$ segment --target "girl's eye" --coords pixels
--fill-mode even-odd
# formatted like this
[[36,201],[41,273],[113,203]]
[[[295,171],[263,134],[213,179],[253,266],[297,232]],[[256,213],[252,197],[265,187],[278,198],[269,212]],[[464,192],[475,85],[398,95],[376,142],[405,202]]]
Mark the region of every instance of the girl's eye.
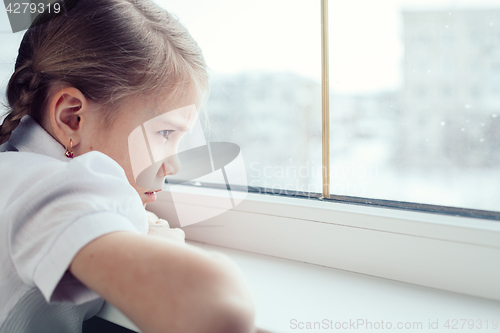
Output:
[[162,135],[165,139],[169,140],[168,139],[169,134],[173,131],[171,130],[161,130],[157,132],[161,134],[159,135]]

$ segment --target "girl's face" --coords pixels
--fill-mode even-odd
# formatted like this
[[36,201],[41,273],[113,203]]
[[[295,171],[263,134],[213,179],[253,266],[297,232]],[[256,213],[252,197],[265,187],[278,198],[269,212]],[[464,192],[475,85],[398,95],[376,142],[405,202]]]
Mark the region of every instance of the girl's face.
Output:
[[[165,176],[177,174],[181,167],[176,155],[179,142],[183,135],[192,128],[197,118],[200,100],[195,92],[187,92],[180,98],[172,98],[164,103],[154,103],[144,97],[131,98],[124,105],[117,120],[107,129],[88,132],[88,151],[97,150],[106,154],[122,166],[129,181],[139,194],[144,204],[155,201],[157,192],[162,190]],[[94,130],[100,127],[96,116]],[[83,146],[79,150],[87,148]]]

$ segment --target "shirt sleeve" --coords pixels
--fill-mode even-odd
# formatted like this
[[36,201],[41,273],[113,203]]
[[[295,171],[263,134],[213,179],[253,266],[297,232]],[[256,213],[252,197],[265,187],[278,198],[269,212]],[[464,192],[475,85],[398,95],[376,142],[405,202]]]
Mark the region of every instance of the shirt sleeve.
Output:
[[75,158],[67,163],[51,159],[50,162],[26,165],[23,171],[30,175],[22,188],[18,188],[12,196],[8,206],[9,214],[12,218],[10,232],[10,247],[12,261],[20,278],[27,284],[38,287],[48,302],[68,302],[80,304],[93,299],[99,296],[86,287],[69,272],[68,268],[76,254],[87,244],[98,237],[114,231],[128,231],[146,234],[148,226],[146,213],[139,195],[127,180],[124,170],[114,160],[99,152],[91,152]]

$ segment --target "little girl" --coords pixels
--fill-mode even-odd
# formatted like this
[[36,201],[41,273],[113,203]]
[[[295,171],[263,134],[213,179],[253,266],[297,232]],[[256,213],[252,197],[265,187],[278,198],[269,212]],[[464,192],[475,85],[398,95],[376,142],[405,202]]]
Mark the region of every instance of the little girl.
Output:
[[[206,65],[200,49],[184,27],[171,15],[148,0],[60,0],[61,13],[42,13],[26,32],[20,46],[14,72],[7,86],[9,112],[0,128],[0,260],[0,333],[35,332],[81,332],[83,321],[97,314],[105,300],[117,307],[144,332],[206,332],[223,333],[254,332],[254,307],[246,285],[237,267],[223,255],[206,252],[185,244],[180,235],[164,238],[148,236],[148,218],[143,205],[154,200],[158,188],[144,188],[136,183],[128,140],[132,132],[139,127],[161,147],[174,152],[181,137],[189,128],[209,90]],[[155,178],[177,173],[179,165],[166,158],[156,172]],[[162,123],[146,129],[143,124],[164,113]]]

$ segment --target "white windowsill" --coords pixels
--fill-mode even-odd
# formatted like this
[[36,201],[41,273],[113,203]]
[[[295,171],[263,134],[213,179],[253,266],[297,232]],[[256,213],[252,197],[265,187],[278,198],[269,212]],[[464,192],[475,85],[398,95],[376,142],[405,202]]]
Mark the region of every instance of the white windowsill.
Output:
[[[249,194],[244,201],[231,210],[202,222],[183,228],[188,240],[229,248],[354,272],[479,297],[500,301],[500,222],[495,221],[390,209],[257,194]],[[173,227],[178,225],[175,209],[168,192],[160,192],[156,203],[148,204],[147,209],[166,219]],[[195,201],[188,203],[194,211],[202,210],[208,198],[224,195],[224,190],[182,186],[176,186],[176,191],[195,194]]]
[[[324,324],[323,320],[341,323],[357,322],[359,320],[370,321],[374,325],[383,321],[385,326],[390,322],[395,326],[399,323],[422,323],[422,329],[407,329],[408,332],[447,332],[451,330],[444,326],[447,320],[458,320],[459,328],[462,324],[461,319],[473,319],[476,326],[478,318],[485,326],[485,320],[489,321],[490,329],[459,329],[454,332],[497,331],[491,328],[492,321],[496,320],[500,323],[500,302],[493,301],[389,280],[315,265],[209,245],[190,242],[195,246],[224,253],[237,263],[244,275],[254,298],[257,311],[256,326],[278,333],[304,331],[310,332],[333,331],[333,329],[299,330],[298,323],[317,322]],[[99,316],[123,326],[133,329],[133,324],[114,308],[107,305]],[[394,331],[394,329],[377,329],[367,330],[365,326],[358,326],[356,332]],[[428,329],[429,321],[435,323],[437,319],[438,329]]]

